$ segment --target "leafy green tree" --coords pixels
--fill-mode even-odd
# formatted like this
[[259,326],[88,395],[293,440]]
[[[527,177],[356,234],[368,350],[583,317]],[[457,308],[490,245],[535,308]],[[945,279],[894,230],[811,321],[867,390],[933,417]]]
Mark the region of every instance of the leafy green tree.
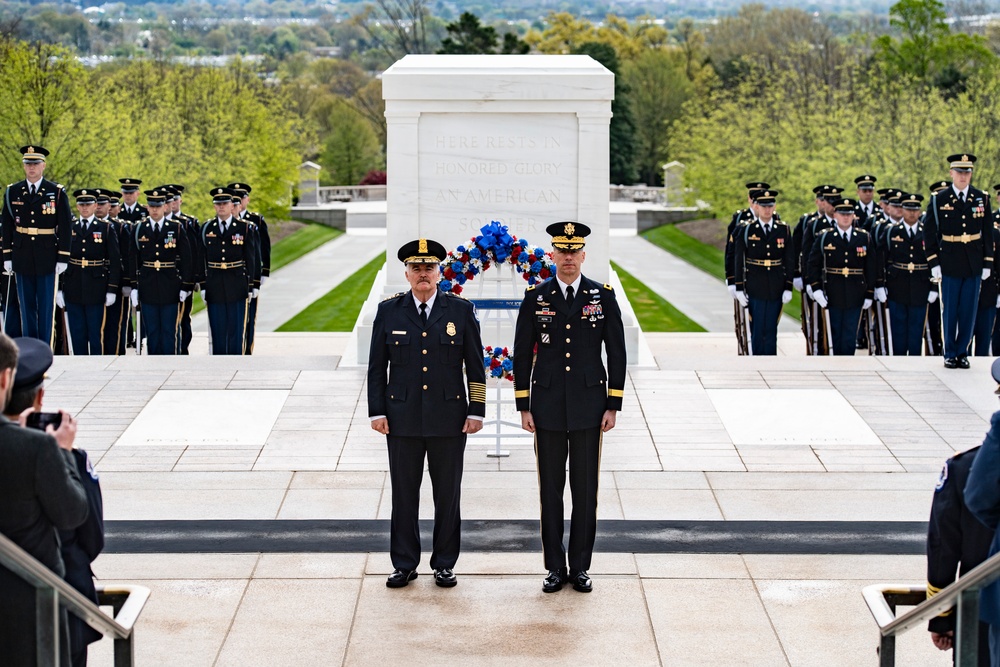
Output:
[[496,52],[498,38],[496,29],[491,26],[483,26],[478,17],[468,12],[463,12],[457,21],[447,25],[447,30],[449,37],[443,40],[437,54],[492,54]]
[[321,176],[325,184],[336,185],[348,185],[357,184],[371,170],[381,168],[383,162],[379,142],[369,123],[363,118],[348,104],[341,102],[331,108],[328,123],[332,130],[327,138],[319,160],[324,169]]
[[503,35],[501,50],[501,54],[508,54],[521,55],[529,53],[531,48],[529,44],[514,33],[508,32]]

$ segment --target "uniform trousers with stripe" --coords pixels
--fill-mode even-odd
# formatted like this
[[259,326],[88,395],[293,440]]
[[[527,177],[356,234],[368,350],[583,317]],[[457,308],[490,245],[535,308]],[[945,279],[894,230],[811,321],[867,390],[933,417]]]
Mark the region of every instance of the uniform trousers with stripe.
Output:
[[130,311],[129,297],[119,294],[114,304],[106,308],[104,340],[104,353],[110,355],[121,355],[125,353],[125,349],[127,326],[127,321]]
[[242,355],[244,351],[244,329],[246,318],[247,304],[245,300],[220,303],[207,302],[207,307],[212,339],[212,355]]
[[16,274],[17,291],[21,312],[22,336],[39,339],[47,344],[52,345],[52,338],[55,302],[55,273],[32,275]]
[[748,298],[748,309],[751,320],[751,348],[754,356],[777,354],[777,341],[778,325],[782,308],[781,299],[771,300]]
[[70,337],[74,355],[102,355],[104,345],[105,309],[104,303],[89,305],[71,303],[67,302],[65,310],[68,323]]
[[993,334],[996,314],[996,310],[995,303],[989,303],[980,305],[977,312],[973,333],[973,341],[968,352],[978,356],[989,356]]
[[420,562],[421,552],[419,521],[419,503],[425,456],[432,485],[434,506],[434,524],[430,568],[435,569],[453,569],[459,557],[461,536],[461,514],[460,510],[461,486],[467,435],[444,437],[419,437],[395,436],[390,433],[387,438],[392,498],[390,534],[390,556],[394,569],[415,570]]
[[142,335],[146,338],[147,352],[151,355],[175,355],[175,340],[178,323],[179,304],[158,305],[140,302]]
[[889,299],[888,303],[892,338],[892,354],[896,356],[921,356],[923,351],[924,331],[927,314],[927,306],[907,306]]
[[948,359],[967,354],[972,338],[978,304],[979,293],[981,280],[979,275],[968,278],[962,278],[943,276],[941,284],[941,298],[943,302],[943,325],[944,357]]
[[[569,431],[554,431],[536,428],[535,447],[538,470],[541,512],[541,534],[546,570],[556,570],[567,567],[567,558],[571,572],[589,571],[596,537],[597,519],[597,503],[602,433],[599,427]],[[572,503],[570,534],[568,551],[564,545],[564,493],[568,458],[569,462],[569,475]]]
[[856,337],[862,310],[860,306],[853,308],[838,308],[830,306],[828,310],[832,334],[831,345],[834,355],[853,356],[856,350]]

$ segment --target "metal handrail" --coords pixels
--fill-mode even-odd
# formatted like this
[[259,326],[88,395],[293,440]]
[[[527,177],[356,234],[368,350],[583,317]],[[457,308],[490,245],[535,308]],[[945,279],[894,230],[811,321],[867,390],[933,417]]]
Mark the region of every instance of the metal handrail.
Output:
[[150,589],[139,586],[107,586],[100,588],[104,598],[115,607],[116,618],[110,618],[96,605],[67,583],[54,572],[29,554],[4,535],[0,533],[0,564],[36,588],[37,597],[36,608],[37,623],[36,630],[39,665],[56,664],[60,634],[58,630],[58,605],[62,605],[96,630],[115,639],[115,666],[132,665],[132,647],[131,638],[134,626],[150,594]]
[[[882,639],[880,650],[880,665],[887,666],[894,665],[895,637],[925,622],[951,608],[956,606],[955,651],[955,665],[977,665],[979,622],[979,594],[980,590],[1000,579],[1000,554],[996,554],[932,597],[926,599],[926,588],[901,584],[877,584],[863,588],[863,596],[878,626]],[[897,617],[894,612],[897,604],[916,604],[915,608]]]

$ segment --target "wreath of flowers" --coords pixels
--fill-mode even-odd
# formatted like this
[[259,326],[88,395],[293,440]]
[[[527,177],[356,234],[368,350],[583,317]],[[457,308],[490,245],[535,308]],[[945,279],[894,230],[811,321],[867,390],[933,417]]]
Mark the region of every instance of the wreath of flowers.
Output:
[[530,247],[528,242],[508,233],[508,227],[493,220],[490,224],[482,227],[478,236],[472,238],[469,247],[462,245],[449,252],[442,264],[442,277],[438,285],[442,291],[461,294],[464,284],[489,268],[494,262],[498,265],[508,263],[514,266],[516,270],[530,285],[534,285],[552,276],[555,266],[550,254],[540,247]]
[[509,352],[507,347],[492,346],[484,346],[484,366],[489,377],[505,379],[512,382],[514,381],[512,356]]

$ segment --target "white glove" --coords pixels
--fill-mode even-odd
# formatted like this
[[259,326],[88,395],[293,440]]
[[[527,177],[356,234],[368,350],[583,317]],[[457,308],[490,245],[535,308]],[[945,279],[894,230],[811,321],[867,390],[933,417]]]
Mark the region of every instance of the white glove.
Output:
[[184,291],[185,290],[180,290],[179,295],[179,300],[182,304],[183,303],[185,302],[188,296],[190,296],[190,292]]
[[114,292],[110,292],[106,294],[106,299],[105,303],[106,307],[110,307],[114,305],[118,296]]
[[928,295],[928,303],[931,304],[935,303],[937,300],[939,295],[936,290],[931,290]]
[[735,284],[727,284],[727,289],[732,299],[736,300],[736,288]]
[[268,276],[261,276],[261,281],[260,279],[261,287],[263,287],[265,283],[268,279]]
[[251,299],[255,299],[257,298],[259,294],[259,290],[258,288],[254,288],[251,295]]
[[811,285],[807,285],[805,286],[806,292],[806,294],[811,298],[815,299],[814,295],[814,291]]
[[781,300],[784,305],[790,302],[792,298],[792,292],[788,290],[784,290],[782,294]]
[[801,277],[793,278],[793,285],[794,289],[800,292],[802,291],[804,286],[803,284],[803,280]]
[[55,271],[56,275],[63,273],[68,268],[68,264],[64,262],[57,262],[55,266]]
[[130,294],[130,298],[131,300],[132,306],[137,308],[139,304],[139,294],[137,289],[133,289]]
[[747,307],[748,301],[746,294],[742,291],[737,291],[735,295],[736,300],[739,302],[742,307]]
[[996,306],[999,310],[1000,308],[1000,296],[998,296],[997,299],[997,304]]
[[63,291],[59,290],[56,294],[55,300],[57,307],[65,309],[66,304],[65,303],[64,295]]
[[941,280],[942,274],[940,266],[936,266],[931,268],[931,277],[935,280]]
[[875,298],[881,303],[885,303],[887,300],[887,292],[886,288],[882,287],[876,287],[875,290]]
[[127,297],[131,294],[132,290],[132,288],[128,286],[124,286],[123,288],[122,286],[121,292],[123,296]]
[[208,303],[207,298],[207,293],[205,289],[202,289],[200,292],[203,302]]
[[871,299],[865,299],[863,303],[863,310],[867,310],[871,308],[873,304],[873,300]]
[[13,273],[12,264],[12,260],[7,260],[3,262],[4,273],[11,274]]
[[988,280],[991,274],[991,269],[989,268],[983,268],[982,273],[982,280],[984,281]]
[[828,302],[823,290],[814,290],[812,296],[816,303],[823,308],[828,308]]

